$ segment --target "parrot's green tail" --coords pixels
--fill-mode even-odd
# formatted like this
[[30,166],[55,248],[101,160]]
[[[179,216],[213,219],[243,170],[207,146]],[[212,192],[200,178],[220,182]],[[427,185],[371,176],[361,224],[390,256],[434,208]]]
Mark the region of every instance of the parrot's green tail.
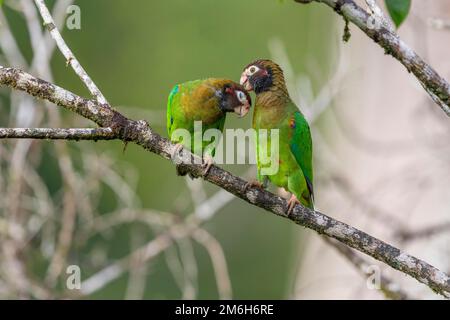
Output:
[[314,198],[312,197],[311,196],[308,207],[309,208],[312,210],[315,210],[314,202]]
[[312,209],[310,210],[314,210],[314,200],[312,196],[308,196],[310,197],[305,198],[307,197],[302,197],[300,202],[306,207]]

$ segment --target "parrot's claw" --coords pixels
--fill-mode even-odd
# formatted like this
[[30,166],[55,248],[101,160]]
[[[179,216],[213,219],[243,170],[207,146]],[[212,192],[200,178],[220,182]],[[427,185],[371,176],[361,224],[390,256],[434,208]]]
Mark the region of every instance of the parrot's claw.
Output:
[[186,175],[186,174],[181,168],[179,164],[176,160],[176,156],[180,154],[180,153],[184,147],[181,143],[177,143],[175,146],[174,150],[171,155],[172,162],[173,160],[174,162],[176,167],[176,171],[177,175],[182,176]]
[[244,192],[247,192],[249,188],[253,187],[257,188],[261,190],[265,190],[265,185],[262,183],[256,180],[254,180],[246,183],[244,187]]
[[205,168],[202,174],[203,177],[205,177],[208,173],[211,167],[214,163],[214,162],[213,158],[209,155],[205,155],[207,156],[204,156],[204,163],[203,165]]
[[294,194],[292,194],[288,202],[288,205],[287,216],[290,216],[294,208],[297,204],[300,204],[300,202]]
[[179,154],[182,150],[185,147],[180,143],[179,143],[175,144],[175,146],[174,151],[173,151],[171,156],[172,160],[176,158],[174,157]]

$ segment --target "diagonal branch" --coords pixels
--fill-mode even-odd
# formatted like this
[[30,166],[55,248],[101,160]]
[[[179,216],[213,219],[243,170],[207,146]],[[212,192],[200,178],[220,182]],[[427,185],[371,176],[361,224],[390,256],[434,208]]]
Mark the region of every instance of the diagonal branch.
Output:
[[[354,265],[359,273],[366,277],[369,277],[373,275],[373,273],[370,269],[371,264],[365,259],[359,255],[353,250],[347,246],[333,239],[328,238],[324,238],[325,242],[331,245],[344,257],[352,264]],[[408,300],[412,299],[407,293],[399,288],[398,285],[389,278],[381,274],[380,275],[380,279],[379,288],[386,298],[394,300]]]
[[438,18],[431,18],[428,20],[428,24],[432,27],[439,30],[442,29],[450,30],[450,21]]
[[0,128],[0,139],[40,139],[63,140],[95,140],[93,141],[102,140],[109,140],[118,139],[110,128]]
[[96,99],[100,104],[108,104],[106,99],[96,85],[91,79],[87,73],[76,58],[72,51],[66,44],[60,33],[57,28],[55,23],[50,13],[43,0],[34,0],[37,7],[43,19],[45,27],[46,27],[55,41],[59,49],[64,56],[68,65],[70,64],[75,72],[80,78],[86,86],[90,92]]
[[450,222],[442,222],[435,225],[424,227],[420,229],[412,231],[408,230],[400,230],[395,234],[400,241],[404,242],[422,239],[427,238],[438,235],[443,235],[450,231]]
[[[286,200],[267,191],[256,188],[246,188],[247,181],[228,172],[216,166],[212,166],[205,180],[231,193],[247,202],[269,211],[278,216],[289,219],[298,224],[335,239],[374,258],[387,264],[393,268],[409,275],[445,297],[450,298],[450,277],[446,274],[431,265],[353,227],[319,212],[297,205],[290,215],[286,215],[287,207]],[[194,177],[201,177],[204,169],[201,159],[184,149],[175,155],[176,146],[153,131],[145,121],[135,121],[127,118],[109,106],[101,105],[92,100],[85,99],[51,83],[36,78],[29,74],[14,68],[0,67],[0,84],[16,90],[24,91],[38,98],[45,99],[93,121],[103,127],[110,127],[116,137],[126,142],[131,141],[149,151],[178,164],[182,170],[188,172]]]
[[294,0],[299,3],[309,3],[314,2],[323,3],[329,6],[336,12],[342,16],[346,21],[350,21],[358,27],[369,37],[377,43],[384,49],[386,54],[389,54],[399,61],[406,67],[407,71],[413,73],[418,80],[435,103],[450,117],[450,84],[442,77],[413,50],[407,44],[401,40],[395,31],[387,25],[384,18],[375,13],[370,14],[365,10],[359,6],[352,0]]
[[204,229],[198,227],[193,233],[193,237],[199,244],[203,245],[209,254],[213,267],[216,276],[217,288],[219,295],[220,299],[227,300],[232,299],[232,291],[230,278],[228,273],[228,269],[224,253],[219,241],[210,234]]

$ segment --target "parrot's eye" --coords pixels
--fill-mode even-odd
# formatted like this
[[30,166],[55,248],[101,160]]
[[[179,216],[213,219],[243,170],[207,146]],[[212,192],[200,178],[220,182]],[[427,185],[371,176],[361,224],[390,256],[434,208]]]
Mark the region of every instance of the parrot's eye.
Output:
[[246,102],[247,98],[246,100],[246,94],[245,96],[244,92],[240,91],[236,91],[236,95],[240,102]]
[[250,75],[252,75],[256,73],[259,69],[259,68],[255,66],[251,66],[248,70],[249,70]]

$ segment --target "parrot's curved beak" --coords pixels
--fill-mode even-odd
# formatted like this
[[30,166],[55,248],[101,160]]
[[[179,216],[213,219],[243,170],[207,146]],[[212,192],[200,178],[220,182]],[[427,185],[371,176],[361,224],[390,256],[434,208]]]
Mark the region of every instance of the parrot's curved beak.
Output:
[[234,113],[236,113],[239,117],[243,117],[249,112],[251,105],[247,103],[248,104],[240,105],[234,108]]
[[248,91],[252,91],[253,89],[253,88],[250,83],[248,77],[245,73],[242,73],[240,80],[240,84]]

